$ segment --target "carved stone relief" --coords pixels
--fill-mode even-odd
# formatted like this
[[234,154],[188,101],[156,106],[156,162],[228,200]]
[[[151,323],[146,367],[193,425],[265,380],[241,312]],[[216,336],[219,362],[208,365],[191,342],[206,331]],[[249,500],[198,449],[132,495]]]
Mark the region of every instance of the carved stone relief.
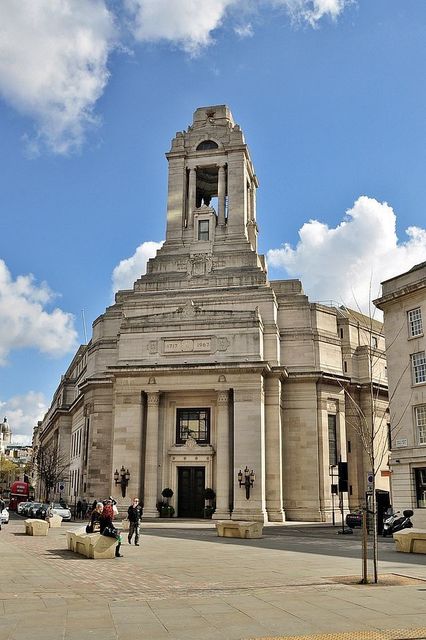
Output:
[[188,277],[199,276],[203,276],[211,272],[213,267],[213,262],[211,254],[195,254],[187,261],[187,271]]

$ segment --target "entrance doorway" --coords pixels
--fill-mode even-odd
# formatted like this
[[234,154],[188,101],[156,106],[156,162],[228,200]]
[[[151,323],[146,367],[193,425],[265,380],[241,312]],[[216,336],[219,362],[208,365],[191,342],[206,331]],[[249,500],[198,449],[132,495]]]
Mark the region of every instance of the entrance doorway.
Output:
[[204,501],[203,494],[205,486],[205,467],[178,467],[178,517],[187,518],[203,518]]

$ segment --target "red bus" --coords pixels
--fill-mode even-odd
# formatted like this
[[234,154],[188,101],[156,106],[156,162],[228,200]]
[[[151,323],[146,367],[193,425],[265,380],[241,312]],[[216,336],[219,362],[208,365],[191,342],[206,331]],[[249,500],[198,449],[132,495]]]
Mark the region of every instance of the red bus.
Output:
[[11,484],[10,489],[10,495],[9,510],[16,510],[17,506],[20,502],[26,502],[29,500],[30,490],[30,483],[21,481],[16,481]]

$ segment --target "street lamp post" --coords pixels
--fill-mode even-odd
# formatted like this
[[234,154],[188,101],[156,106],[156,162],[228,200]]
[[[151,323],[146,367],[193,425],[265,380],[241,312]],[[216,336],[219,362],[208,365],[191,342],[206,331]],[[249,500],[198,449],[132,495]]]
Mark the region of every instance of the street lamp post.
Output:
[[329,466],[329,475],[331,478],[331,488],[332,510],[332,523],[334,527],[335,525],[335,495],[337,495],[338,491],[338,486],[334,481],[335,476],[335,472],[338,466],[333,464]]
[[116,468],[114,475],[115,484],[117,485],[120,484],[121,488],[122,497],[124,498],[126,495],[126,491],[129,481],[130,477],[130,473],[128,469],[125,468],[123,464],[119,472]]

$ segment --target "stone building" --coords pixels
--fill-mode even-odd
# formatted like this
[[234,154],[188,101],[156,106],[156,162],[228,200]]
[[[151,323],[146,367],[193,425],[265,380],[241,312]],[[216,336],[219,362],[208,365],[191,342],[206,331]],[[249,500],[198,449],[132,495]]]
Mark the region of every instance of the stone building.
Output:
[[[339,459],[349,462],[349,503],[357,507],[365,496],[367,466],[358,442],[353,413],[344,398],[351,389],[361,402],[371,377],[368,364],[372,335],[380,361],[373,374],[381,408],[385,411],[387,392],[383,377],[384,365],[381,326],[360,330],[360,318],[342,309],[309,302],[298,280],[268,281],[264,257],[257,252],[256,194],[258,181],[242,131],[225,105],[196,109],[191,127],[176,134],[167,156],[169,168],[166,241],[131,290],[117,292],[114,303],[94,323],[90,344],[80,347],[58,387],[49,410],[38,430],[40,447],[49,441],[69,454],[68,499],[116,496],[121,505],[128,504],[128,495],[140,495],[144,502],[144,517],[157,517],[157,502],[166,486],[174,491],[170,502],[179,517],[199,517],[204,510],[203,489],[210,486],[217,493],[215,517],[279,522],[285,519],[319,521],[330,521],[333,505],[331,472]],[[246,467],[256,475],[248,498],[237,477]],[[128,474],[123,485],[127,497],[120,495],[121,473]],[[387,477],[378,480],[386,489]]]
[[387,348],[386,352],[389,372],[390,418],[392,449],[390,461],[392,498],[393,505],[397,510],[413,509],[415,526],[426,526],[426,343],[424,331],[424,324],[426,316],[426,261],[415,266],[409,271],[382,283],[382,296],[374,302],[384,313],[384,325]]

